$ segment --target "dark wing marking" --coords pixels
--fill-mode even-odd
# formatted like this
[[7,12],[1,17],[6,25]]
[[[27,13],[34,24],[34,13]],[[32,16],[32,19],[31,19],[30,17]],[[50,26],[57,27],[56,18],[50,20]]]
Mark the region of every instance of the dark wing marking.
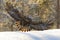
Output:
[[[7,7],[6,10],[9,13],[10,16],[16,20],[16,21],[20,21],[21,23],[20,25],[23,25],[23,26],[31,26],[31,28],[37,29],[37,30],[43,29],[43,30],[47,28],[47,26],[51,25],[51,24],[48,24],[50,21],[47,22],[47,23],[39,22],[37,23],[32,21],[32,19],[23,15],[23,11],[21,13],[17,9],[14,9],[14,7],[10,4],[7,3]],[[37,26],[38,24],[39,26]],[[32,25],[32,26],[31,26]]]

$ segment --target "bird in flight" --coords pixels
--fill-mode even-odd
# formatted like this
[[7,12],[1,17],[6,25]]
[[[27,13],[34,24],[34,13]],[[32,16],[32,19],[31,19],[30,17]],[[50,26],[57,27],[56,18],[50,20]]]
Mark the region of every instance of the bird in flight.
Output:
[[[10,16],[16,21],[17,26],[20,25],[22,26],[18,28],[20,29],[19,30],[27,32],[25,31],[29,31],[33,29],[39,30],[43,30],[48,28],[43,26],[44,24],[45,26],[47,25],[42,22],[40,22],[36,23],[38,22],[33,22],[32,19],[22,14],[25,13],[23,11],[23,9],[20,13],[18,9],[14,8],[14,6],[10,3],[6,2],[6,8],[5,9]],[[36,26],[37,25],[38,25],[40,26]],[[41,24],[42,25],[40,25],[40,24]],[[50,24],[49,23],[49,25],[50,25]]]

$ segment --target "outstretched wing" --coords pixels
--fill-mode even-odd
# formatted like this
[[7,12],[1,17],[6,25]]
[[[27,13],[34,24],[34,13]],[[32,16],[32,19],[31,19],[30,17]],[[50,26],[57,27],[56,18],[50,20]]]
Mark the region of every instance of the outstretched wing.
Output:
[[[31,20],[31,19],[23,15],[23,11],[21,11],[21,13],[16,9],[15,9],[13,5],[9,3],[6,3],[6,10],[11,17],[15,19],[13,20],[20,21],[21,21],[22,26],[23,25],[25,25],[30,24]],[[22,24],[22,23],[23,23],[24,24]]]
[[13,18],[17,21],[21,20],[20,17],[19,11],[16,9],[13,8],[15,7],[11,6],[13,5],[7,2],[6,3],[6,9],[5,7],[6,10],[12,18]]
[[[30,26],[33,28],[38,30],[39,28],[39,30],[41,29],[45,30],[43,29],[47,29],[44,27],[51,25],[47,23],[51,22],[49,21],[46,23],[40,22],[36,23],[38,22],[33,22],[32,19],[23,15],[23,11],[22,9],[21,13],[16,9],[15,9],[13,5],[9,3],[6,3],[6,7],[7,5],[6,10],[12,18],[13,18],[17,21],[20,21],[22,23],[20,25],[26,26],[27,24],[27,26],[32,25],[34,26]],[[40,25],[41,23],[42,25],[43,26]],[[38,25],[38,26],[37,27],[37,25]]]
[[21,13],[16,9],[14,9],[13,5],[9,3],[6,3],[7,8],[6,9],[10,16],[12,17],[17,21],[21,21],[25,22],[26,25],[26,23],[30,24],[30,23],[35,25],[36,24],[37,24],[42,23],[40,22],[36,23],[38,22],[33,22],[32,19],[23,15],[23,11],[21,11]]

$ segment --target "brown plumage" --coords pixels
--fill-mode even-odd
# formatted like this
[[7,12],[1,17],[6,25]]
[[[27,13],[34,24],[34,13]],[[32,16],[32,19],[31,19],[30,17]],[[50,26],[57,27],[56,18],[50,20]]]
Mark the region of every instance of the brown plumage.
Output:
[[[14,18],[15,21],[21,21],[16,23],[18,24],[24,26],[22,27],[18,30],[25,31],[30,31],[31,29],[40,30],[48,29],[48,27],[46,26],[51,25],[47,23],[47,24],[42,22],[38,22],[37,24],[37,22],[33,22],[31,18],[28,17],[23,15],[23,9],[20,13],[17,9],[15,9],[13,5],[7,2],[6,3],[6,8],[5,8],[9,15],[13,18]],[[20,23],[21,24],[19,24],[19,23]],[[37,26],[38,25],[40,26]]]

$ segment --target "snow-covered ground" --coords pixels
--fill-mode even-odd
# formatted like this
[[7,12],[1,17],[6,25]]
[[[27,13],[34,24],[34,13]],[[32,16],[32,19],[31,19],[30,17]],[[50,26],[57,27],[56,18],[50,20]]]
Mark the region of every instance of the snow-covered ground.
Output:
[[0,40],[60,40],[60,29],[52,29],[54,30],[50,30],[40,31],[36,31],[24,32],[19,31],[17,32],[13,31],[15,32],[0,32]]

